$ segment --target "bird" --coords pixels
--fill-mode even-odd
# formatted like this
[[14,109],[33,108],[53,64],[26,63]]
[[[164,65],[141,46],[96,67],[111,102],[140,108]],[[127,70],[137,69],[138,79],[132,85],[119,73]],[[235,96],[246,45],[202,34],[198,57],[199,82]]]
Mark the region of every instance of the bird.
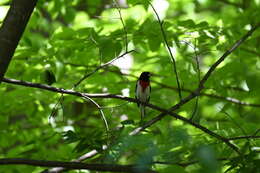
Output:
[[137,103],[138,107],[140,108],[141,116],[141,122],[145,116],[145,105],[143,104],[142,103],[148,103],[150,99],[151,89],[150,83],[150,79],[151,73],[146,71],[144,73],[143,71],[137,81],[135,89],[135,98],[138,99],[141,103]]

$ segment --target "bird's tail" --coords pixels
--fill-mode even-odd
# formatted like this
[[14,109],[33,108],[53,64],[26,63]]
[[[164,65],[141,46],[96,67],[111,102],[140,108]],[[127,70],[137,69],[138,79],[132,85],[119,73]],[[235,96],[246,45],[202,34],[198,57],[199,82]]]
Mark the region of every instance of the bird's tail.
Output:
[[145,116],[145,105],[140,104],[140,108],[141,116],[141,120],[142,122]]

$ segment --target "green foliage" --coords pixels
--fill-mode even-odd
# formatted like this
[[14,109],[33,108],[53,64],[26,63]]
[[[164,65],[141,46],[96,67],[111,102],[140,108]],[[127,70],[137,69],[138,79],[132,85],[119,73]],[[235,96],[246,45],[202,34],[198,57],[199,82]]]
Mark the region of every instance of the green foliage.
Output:
[[[58,88],[71,89],[92,94],[97,93],[107,93],[124,95],[134,98],[135,85],[137,78],[142,71],[150,71],[154,74],[151,79],[152,91],[150,103],[166,109],[179,102],[176,80],[172,62],[165,44],[160,25],[149,3],[153,3],[162,20],[162,26],[168,43],[175,59],[183,97],[198,87],[200,70],[200,79],[217,60],[259,20],[260,10],[259,1],[235,1],[229,0],[230,4],[226,4],[225,1],[161,0],[154,1],[142,0],[127,0],[127,4],[120,4],[121,20],[118,9],[114,1],[90,0],[40,0],[21,39],[5,77],[51,85]],[[140,113],[136,104],[113,98],[94,98],[103,111],[109,127],[108,132],[97,107],[91,101],[75,96],[63,94],[62,100],[60,94],[39,89],[13,85],[1,82],[0,89],[0,157],[17,157],[44,160],[58,160],[67,161],[75,159],[92,150],[97,150],[99,154],[85,162],[92,163],[135,164],[142,170],[148,168],[165,173],[176,172],[180,173],[195,172],[216,173],[223,172],[259,172],[259,139],[246,139],[228,140],[238,147],[242,154],[240,156],[224,143],[191,125],[167,116],[135,136],[129,136],[130,132],[140,126]],[[260,30],[258,29],[251,37],[221,63],[211,75],[206,83],[202,94],[199,98],[197,108],[195,104],[195,99],[187,103],[175,112],[189,119],[195,110],[193,121],[226,138],[249,135],[259,135],[259,126],[260,60],[259,46]],[[0,172],[41,172],[44,168],[16,166],[0,166]],[[96,71],[97,67],[110,61],[125,52],[127,40],[127,51],[136,50],[129,56],[121,57],[121,67],[112,64]],[[147,122],[159,114],[159,112],[146,107],[147,115],[143,121]],[[2,9],[7,9],[10,1],[0,0],[0,22],[5,18]],[[83,76],[95,72],[74,89],[73,87]],[[159,3],[168,3],[164,11],[159,12]],[[251,103],[256,105],[247,106],[242,103]],[[200,68],[198,70],[196,58],[198,58]]]

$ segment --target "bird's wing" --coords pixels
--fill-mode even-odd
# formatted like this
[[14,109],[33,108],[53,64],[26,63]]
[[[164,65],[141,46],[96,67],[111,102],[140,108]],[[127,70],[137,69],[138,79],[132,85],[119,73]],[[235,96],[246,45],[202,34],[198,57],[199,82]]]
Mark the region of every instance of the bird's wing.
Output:
[[149,96],[147,100],[147,104],[149,102],[150,98],[151,90],[151,86],[149,84],[149,89],[150,91]]

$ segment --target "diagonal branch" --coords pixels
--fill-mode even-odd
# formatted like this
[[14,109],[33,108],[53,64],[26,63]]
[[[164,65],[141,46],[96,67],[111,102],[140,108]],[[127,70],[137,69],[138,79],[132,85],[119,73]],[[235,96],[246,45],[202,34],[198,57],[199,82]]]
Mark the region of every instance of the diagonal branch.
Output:
[[204,85],[212,73],[221,62],[225,60],[225,58],[229,55],[241,45],[244,41],[248,39],[248,37],[250,37],[253,33],[260,25],[260,23],[258,23],[258,24],[254,26],[239,40],[229,49],[212,65],[208,71],[204,76],[202,80],[200,81],[199,90],[200,92],[204,87]]
[[[210,76],[216,68],[221,62],[225,60],[225,58],[229,55],[245,41],[248,37],[252,35],[255,30],[260,26],[260,23],[259,23],[253,27],[240,39],[233,44],[232,47],[225,52],[210,68],[199,83],[199,87],[178,103],[169,109],[168,112],[170,112],[174,111],[178,109],[183,105],[191,100],[197,96],[199,96],[201,92],[204,88],[204,85]],[[149,121],[141,127],[138,128],[134,130],[135,132],[133,133],[138,133],[143,130],[157,122],[167,115],[167,113],[163,113],[163,112],[157,116]]]
[[89,164],[77,162],[68,162],[54,161],[40,160],[36,160],[21,158],[4,158],[0,159],[0,165],[18,165],[16,164],[23,165],[27,165],[45,167],[64,167],[70,169],[83,169],[95,171],[112,172],[127,172],[134,173],[141,169],[142,172],[147,173],[154,173],[157,171],[147,170],[148,169],[144,170],[142,169],[144,168],[138,165],[126,165],[106,164]]
[[3,77],[8,68],[10,62],[12,58],[16,48],[20,40],[28,22],[31,15],[35,6],[36,6],[37,0],[13,0],[11,4],[10,8],[6,16],[0,29],[0,84],[1,82]]

